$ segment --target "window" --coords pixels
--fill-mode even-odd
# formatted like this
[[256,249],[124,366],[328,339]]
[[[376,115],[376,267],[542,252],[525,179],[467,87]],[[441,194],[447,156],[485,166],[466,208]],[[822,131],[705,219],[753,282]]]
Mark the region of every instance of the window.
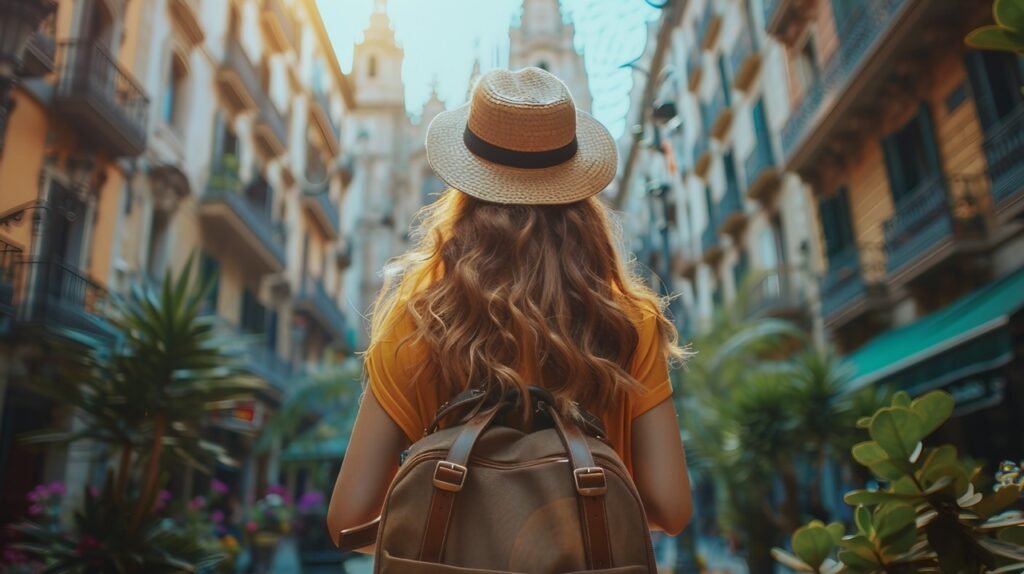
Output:
[[798,87],[801,93],[806,93],[812,86],[818,82],[818,74],[816,48],[813,37],[809,37],[797,55],[794,64],[794,71],[797,81]]
[[940,165],[934,135],[930,111],[926,104],[922,103],[917,114],[899,130],[883,139],[882,143],[884,158],[893,199],[896,204],[900,203],[940,173]]
[[732,150],[731,149],[723,155],[723,163],[726,181],[727,191],[729,193],[738,192],[739,187],[734,157]]
[[537,63],[537,67],[541,69],[546,71],[550,71],[549,69],[549,65],[546,61],[542,60]]
[[204,306],[205,311],[209,314],[216,314],[219,291],[220,267],[219,262],[208,254],[204,252],[200,257],[200,278],[204,284],[210,283],[209,289]]
[[831,261],[854,244],[854,234],[849,207],[848,192],[847,188],[843,186],[830,196],[822,197],[819,202],[819,218],[825,240],[826,254]]
[[180,135],[184,132],[186,114],[184,113],[187,82],[187,72],[183,63],[178,55],[172,55],[166,84],[164,88],[162,118],[165,123],[173,128]]
[[147,274],[152,279],[162,279],[168,265],[167,259],[169,252],[169,241],[171,222],[171,213],[155,208],[152,215],[147,253]]
[[983,128],[987,131],[994,127],[1018,108],[1024,100],[1020,87],[1024,82],[1024,58],[1009,53],[976,51],[968,54],[966,62],[968,74],[978,113]]
[[244,289],[242,295],[240,319],[240,326],[243,331],[255,334],[263,334],[267,326],[267,316],[265,307],[259,302],[253,292],[248,289]]
[[368,76],[371,78],[375,78],[377,74],[377,57],[374,55],[370,55],[368,61]]

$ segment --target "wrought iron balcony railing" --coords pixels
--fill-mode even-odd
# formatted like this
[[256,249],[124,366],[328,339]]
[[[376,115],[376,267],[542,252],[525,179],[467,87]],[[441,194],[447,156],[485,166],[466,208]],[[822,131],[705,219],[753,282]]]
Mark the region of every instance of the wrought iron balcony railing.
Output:
[[779,267],[758,274],[757,279],[750,287],[749,298],[747,309],[748,316],[766,316],[793,313],[800,313],[806,311],[808,277],[807,273],[800,269],[785,267]]
[[864,0],[850,16],[840,23],[840,44],[824,65],[821,75],[811,84],[795,107],[792,114],[782,130],[782,146],[784,155],[788,158],[806,135],[814,122],[821,114],[826,100],[832,101],[849,82],[864,60],[866,55],[879,38],[883,37],[899,11],[908,0]]
[[322,119],[329,129],[329,136],[333,138],[331,146],[335,149],[340,145],[341,137],[341,130],[339,125],[335,122],[331,116],[331,111],[330,94],[325,90],[314,90],[313,92],[317,104],[323,115]]
[[101,42],[93,39],[78,39],[61,43],[60,77],[57,85],[54,103],[56,110],[77,126],[82,135],[119,156],[136,156],[145,149],[148,115],[148,97],[133,77],[117,63],[116,59]]
[[851,244],[841,251],[829,257],[827,270],[821,281],[821,294],[822,314],[826,320],[852,304],[868,296],[873,288],[881,284],[886,272],[885,254],[884,247],[878,244]]
[[245,109],[256,109],[258,100],[262,97],[262,87],[257,70],[249,58],[237,37],[231,35],[226,42],[224,56],[218,72],[219,80],[227,89],[236,106]]
[[948,238],[959,239],[982,236],[986,230],[982,210],[985,204],[980,178],[964,176],[946,178],[935,176],[896,203],[893,216],[883,224],[887,256],[887,269],[891,274],[927,252],[938,243]]
[[333,298],[328,294],[321,280],[309,276],[303,277],[302,288],[296,299],[296,305],[299,310],[312,318],[336,341],[345,342],[347,331],[347,319]]
[[1024,105],[1019,105],[1018,109],[985,133],[983,146],[988,163],[991,180],[993,198],[997,205],[1003,205],[1024,192]]
[[749,29],[744,28],[738,36],[730,54],[731,74],[732,72],[734,82],[738,81],[738,77],[747,61],[755,52],[754,35],[754,31]]
[[257,98],[259,109],[256,128],[258,134],[263,140],[268,150],[275,157],[284,153],[288,144],[286,121],[268,94],[261,92]]
[[109,294],[101,285],[87,277],[85,273],[75,266],[56,259],[21,261],[21,269],[17,272],[24,282],[17,305],[19,322],[46,327],[70,335],[74,333],[83,334],[100,342],[110,342],[116,338],[116,332],[104,315],[110,302]]
[[331,199],[328,192],[328,188],[325,186],[320,189],[315,191],[307,192],[303,193],[303,203],[312,214],[326,234],[331,237],[337,237],[340,227],[340,213],[338,205],[335,201]]
[[38,29],[31,34],[26,45],[22,66],[19,75],[25,77],[36,77],[46,75],[54,70],[56,47],[56,10],[42,21]]
[[205,205],[224,204],[234,216],[252,235],[264,250],[270,253],[280,267],[284,266],[285,258],[284,247],[285,239],[282,227],[273,222],[271,215],[264,206],[258,205],[245,195],[243,185],[239,178],[236,168],[224,165],[215,167],[209,179],[203,201]]

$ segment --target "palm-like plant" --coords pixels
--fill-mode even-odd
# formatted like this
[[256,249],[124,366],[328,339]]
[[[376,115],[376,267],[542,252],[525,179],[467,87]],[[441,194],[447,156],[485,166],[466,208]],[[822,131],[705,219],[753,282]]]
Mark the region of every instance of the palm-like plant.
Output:
[[[61,357],[55,375],[38,380],[38,389],[60,403],[74,405],[76,415],[83,423],[80,430],[47,432],[28,437],[29,441],[73,441],[87,438],[112,447],[118,454],[114,470],[104,489],[112,503],[103,507],[112,517],[102,522],[112,528],[102,532],[82,530],[89,521],[74,525],[81,534],[93,537],[109,553],[137,551],[116,542],[124,536],[114,526],[138,533],[151,521],[150,511],[161,484],[161,470],[168,457],[203,470],[211,457],[226,457],[223,449],[201,438],[210,405],[219,401],[251,395],[265,387],[261,381],[240,376],[233,343],[219,334],[215,321],[203,312],[208,286],[198,283],[191,258],[177,278],[167,276],[158,290],[137,284],[129,295],[115,305],[109,319],[121,335],[113,348],[92,348],[67,344],[52,356]],[[155,535],[145,540],[156,541],[171,539]],[[88,502],[83,516],[90,516]]]

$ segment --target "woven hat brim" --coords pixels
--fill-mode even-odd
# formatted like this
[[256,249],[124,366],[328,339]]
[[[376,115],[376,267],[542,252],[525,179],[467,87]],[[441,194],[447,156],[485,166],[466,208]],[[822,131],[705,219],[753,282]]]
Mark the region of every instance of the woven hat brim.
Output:
[[617,150],[613,137],[603,125],[587,113],[577,110],[577,131],[578,151],[569,161],[548,168],[532,169],[510,167],[488,161],[474,154],[465,146],[463,139],[469,113],[469,103],[456,109],[439,114],[428,127],[425,146],[428,163],[442,180],[453,188],[486,201],[510,204],[563,204],[579,201],[603,191],[613,179],[617,169]]

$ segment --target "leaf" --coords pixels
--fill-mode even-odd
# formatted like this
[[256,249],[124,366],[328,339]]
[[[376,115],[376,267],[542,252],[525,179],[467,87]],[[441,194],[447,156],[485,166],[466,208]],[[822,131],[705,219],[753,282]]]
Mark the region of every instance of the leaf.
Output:
[[859,463],[871,469],[874,474],[883,480],[894,481],[913,472],[913,468],[909,461],[899,462],[891,459],[886,451],[876,441],[868,441],[856,444],[851,451],[853,458]]
[[998,533],[997,539],[1024,547],[1024,526],[1014,526],[1016,527],[1006,528]]
[[815,572],[815,570],[795,556],[777,547],[771,549],[770,553],[773,559],[791,569],[800,572]]
[[1020,33],[1024,33],[1024,3],[1019,0],[995,0],[993,8],[993,17],[997,24],[1012,31]]
[[912,401],[910,396],[907,392],[903,391],[898,391],[893,395],[892,402],[892,406],[905,407],[909,407]]
[[888,454],[890,458],[903,461],[908,461],[916,445],[925,435],[923,431],[925,423],[917,414],[908,408],[896,407],[889,407],[880,410],[873,418],[870,427],[870,435]]
[[816,571],[834,550],[837,543],[832,534],[825,526],[818,522],[800,528],[793,534],[792,545],[794,553],[809,566]]
[[1024,546],[999,539],[983,538],[978,538],[977,543],[991,553],[1001,557],[1020,562],[1024,560]]
[[891,503],[879,507],[876,511],[872,521],[879,540],[886,554],[894,558],[909,551],[916,539],[917,534],[916,521],[916,513],[913,507],[905,503]]
[[857,506],[854,516],[856,525],[860,533],[870,537],[874,535],[874,526],[872,523],[872,515],[870,510],[865,506]]
[[984,26],[970,32],[965,39],[966,44],[970,47],[975,49],[1019,52],[1024,49],[1024,35],[996,26]]
[[879,491],[855,490],[844,494],[844,502],[851,506],[856,506],[860,505],[867,506],[874,506],[888,502],[911,501],[919,497],[916,495],[910,495],[900,494],[888,491]]
[[951,395],[944,391],[932,391],[915,400],[911,403],[910,408],[922,421],[923,426],[921,430],[922,434],[918,440],[922,439],[934,432],[951,416],[955,407],[955,401]]
[[855,535],[844,538],[841,543],[843,549],[839,551],[838,558],[845,564],[858,570],[871,571],[875,571],[881,566],[875,553],[875,547],[865,535]]

